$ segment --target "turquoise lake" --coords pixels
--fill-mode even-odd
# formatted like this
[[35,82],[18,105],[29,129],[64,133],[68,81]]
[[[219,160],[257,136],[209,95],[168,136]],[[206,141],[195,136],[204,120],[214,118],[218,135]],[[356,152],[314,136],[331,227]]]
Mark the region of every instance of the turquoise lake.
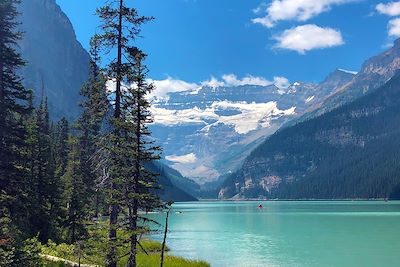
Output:
[[[171,250],[170,254],[188,258],[204,260],[217,267],[224,266],[234,267],[277,266],[342,266],[400,266],[400,202],[396,201],[383,202],[377,201],[266,201],[264,202],[198,202],[174,204],[170,217],[167,243]],[[154,215],[164,224],[164,215]],[[153,238],[160,239],[162,235],[157,235]],[[259,204],[263,205],[262,209],[257,208]]]

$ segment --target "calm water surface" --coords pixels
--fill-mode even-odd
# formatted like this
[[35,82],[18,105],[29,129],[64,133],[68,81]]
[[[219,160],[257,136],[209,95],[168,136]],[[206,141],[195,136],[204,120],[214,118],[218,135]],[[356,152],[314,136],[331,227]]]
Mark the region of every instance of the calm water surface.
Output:
[[[361,266],[400,266],[400,202],[325,201],[283,202],[268,201],[268,202],[199,202],[174,204],[170,219],[170,224],[167,242],[171,250],[171,254],[193,259],[207,260],[212,266],[238,266],[242,267],[253,266]],[[153,215],[159,220],[164,224],[164,215]],[[262,209],[257,208],[260,203],[265,207]],[[153,238],[161,239],[160,235]]]

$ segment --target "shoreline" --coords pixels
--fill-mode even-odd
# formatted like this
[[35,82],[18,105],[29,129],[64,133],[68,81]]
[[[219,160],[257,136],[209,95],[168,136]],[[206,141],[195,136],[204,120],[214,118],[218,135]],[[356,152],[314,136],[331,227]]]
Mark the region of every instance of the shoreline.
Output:
[[299,201],[303,202],[314,201],[326,202],[331,201],[345,202],[346,201],[355,201],[376,202],[381,201],[385,202],[396,201],[400,201],[400,199],[394,199],[376,198],[366,199],[362,198],[358,199],[354,199],[348,198],[350,199],[198,199],[198,201],[178,202],[175,203],[186,203],[207,202],[254,202],[258,201],[267,202],[284,202]]

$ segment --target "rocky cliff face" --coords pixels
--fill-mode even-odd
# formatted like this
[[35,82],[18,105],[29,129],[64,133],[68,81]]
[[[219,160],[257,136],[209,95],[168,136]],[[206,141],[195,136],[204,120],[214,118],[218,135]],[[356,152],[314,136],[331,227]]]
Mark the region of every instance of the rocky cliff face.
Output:
[[36,101],[40,101],[42,95],[47,96],[49,101],[51,115],[55,119],[65,116],[70,119],[75,118],[79,113],[79,90],[88,77],[89,69],[89,56],[82,46],[76,39],[75,33],[71,23],[54,0],[23,0],[19,8],[21,25],[21,30],[25,33],[23,40],[19,43],[22,55],[27,64],[23,71],[24,83],[27,87],[33,89],[36,97]]

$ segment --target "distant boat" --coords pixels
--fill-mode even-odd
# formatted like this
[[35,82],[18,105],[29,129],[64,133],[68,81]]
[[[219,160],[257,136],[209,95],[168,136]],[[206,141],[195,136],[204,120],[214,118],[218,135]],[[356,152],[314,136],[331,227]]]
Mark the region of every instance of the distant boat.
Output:
[[260,209],[264,208],[263,207],[263,205],[261,204],[257,207]]

